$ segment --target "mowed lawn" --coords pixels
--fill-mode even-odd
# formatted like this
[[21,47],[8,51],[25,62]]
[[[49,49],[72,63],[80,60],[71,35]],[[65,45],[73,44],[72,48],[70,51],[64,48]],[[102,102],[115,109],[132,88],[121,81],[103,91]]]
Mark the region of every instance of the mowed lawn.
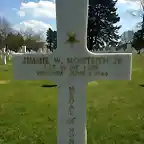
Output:
[[[89,84],[87,94],[87,118],[88,140],[88,144],[144,144],[144,87],[141,85],[144,85],[144,56],[134,56],[133,61],[133,72],[131,81],[98,81],[94,83]],[[12,67],[10,63],[6,67],[0,66],[0,144],[56,144],[57,120],[57,88],[46,88],[40,87],[44,84],[52,84],[51,82],[43,81],[13,81]],[[8,69],[8,71],[4,71],[4,69]]]

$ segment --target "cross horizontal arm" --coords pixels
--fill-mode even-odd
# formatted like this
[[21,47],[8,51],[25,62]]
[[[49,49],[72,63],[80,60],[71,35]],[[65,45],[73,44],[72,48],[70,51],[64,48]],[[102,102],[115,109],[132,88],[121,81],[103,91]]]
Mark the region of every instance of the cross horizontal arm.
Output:
[[52,54],[48,55],[49,54],[16,54],[13,58],[13,67],[14,71],[15,79],[32,80],[36,79],[39,80],[49,79],[57,83],[76,80],[89,81],[101,79],[102,81],[103,79],[110,80],[118,80],[131,79],[132,55],[131,53],[123,54],[125,53],[119,54],[121,53],[97,53],[99,54],[88,53],[88,55],[84,57],[83,56],[77,57],[72,56],[70,57],[69,55],[64,57],[56,56]]

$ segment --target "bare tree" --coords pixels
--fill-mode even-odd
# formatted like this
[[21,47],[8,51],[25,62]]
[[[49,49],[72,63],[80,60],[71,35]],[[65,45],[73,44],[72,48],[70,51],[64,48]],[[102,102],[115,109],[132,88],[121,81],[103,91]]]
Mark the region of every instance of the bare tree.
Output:
[[24,30],[22,29],[20,29],[20,34],[25,38],[23,39],[30,38],[31,38],[33,34],[33,30],[30,28],[28,28]]
[[143,7],[144,5],[144,0],[125,0],[125,1],[138,3],[139,5]]
[[124,0],[128,2],[133,2],[135,4],[139,5],[139,9],[135,10],[128,10],[126,11],[134,17],[138,17],[141,18],[141,22],[139,22],[135,25],[134,30],[135,31],[137,31],[141,29],[144,29],[144,0]]
[[24,45],[26,45],[28,50],[32,50],[30,49],[37,50],[41,45],[43,48],[43,45],[42,45],[44,42],[43,43],[41,37],[42,33],[43,32],[39,33],[34,32],[32,28],[28,28],[24,30],[21,29],[20,32],[24,39]]
[[0,16],[0,47],[6,46],[5,45],[5,40],[9,32],[10,33],[12,30],[10,24],[7,19],[2,16]]
[[25,39],[31,39],[39,41],[41,41],[41,38],[42,32],[40,33],[35,33],[32,28],[27,28],[26,30],[22,30],[21,28],[20,32],[21,34],[24,38]]
[[[132,2],[138,4],[140,6],[139,9],[140,10],[128,10],[128,11],[132,16],[137,17],[142,17],[143,19],[144,11],[144,0],[124,0],[127,1]],[[138,28],[140,24],[141,23],[138,23]]]
[[140,5],[143,11],[144,11],[144,0],[137,0],[137,1]]

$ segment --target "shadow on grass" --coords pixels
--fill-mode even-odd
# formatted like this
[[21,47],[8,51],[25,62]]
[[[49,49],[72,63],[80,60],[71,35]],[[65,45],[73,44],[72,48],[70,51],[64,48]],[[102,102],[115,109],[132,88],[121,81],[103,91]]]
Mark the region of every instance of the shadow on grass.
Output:
[[40,87],[47,88],[57,87],[57,85],[43,85]]
[[6,69],[0,69],[0,71],[8,72],[10,70]]
[[144,88],[144,84],[142,84],[139,86]]

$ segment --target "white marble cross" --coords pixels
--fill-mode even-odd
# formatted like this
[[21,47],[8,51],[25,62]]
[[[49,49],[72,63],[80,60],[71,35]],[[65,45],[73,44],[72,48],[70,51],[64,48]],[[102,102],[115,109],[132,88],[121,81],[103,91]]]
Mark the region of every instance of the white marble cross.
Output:
[[11,50],[8,49],[7,52],[8,60],[11,60],[12,55],[11,54]]
[[132,53],[133,49],[131,43],[127,43],[127,47],[126,51],[129,53]]
[[39,48],[37,52],[38,53],[43,53],[43,49],[41,48]]
[[0,57],[2,60],[2,50],[0,50]]
[[[86,91],[88,82],[96,80],[131,80],[132,54],[128,53],[93,53],[87,50],[87,30],[88,8],[88,0],[56,0],[56,9],[57,31],[57,49],[51,55],[47,54],[18,54],[14,55],[13,60],[14,78],[20,80],[50,80],[54,82],[59,85],[58,92],[58,125],[57,144],[87,144],[86,121]],[[67,20],[67,22],[64,21]]]
[[2,57],[1,56],[2,60],[2,64],[5,65],[7,64],[7,58],[6,60],[7,56],[6,48],[3,48],[1,53]]
[[26,50],[27,52],[26,46],[22,46],[19,51],[19,53],[26,53]]
[[26,46],[22,46],[22,53],[26,53],[27,51],[27,50]]

